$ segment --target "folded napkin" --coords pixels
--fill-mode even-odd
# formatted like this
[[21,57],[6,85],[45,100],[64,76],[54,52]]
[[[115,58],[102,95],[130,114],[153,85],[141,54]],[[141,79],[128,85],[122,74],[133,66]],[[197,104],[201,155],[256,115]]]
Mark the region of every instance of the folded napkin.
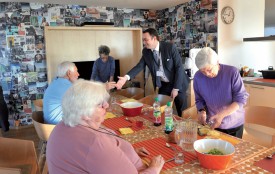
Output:
[[113,118],[116,117],[113,113],[107,112],[105,116],[105,119]]
[[161,105],[160,111],[161,109],[161,113],[163,113],[166,107],[166,105],[162,106]]
[[127,102],[136,102],[136,100],[134,99],[129,98],[131,99],[123,99],[120,101],[124,103]]
[[130,134],[135,132],[130,128],[119,128],[119,132],[124,135],[126,134]]

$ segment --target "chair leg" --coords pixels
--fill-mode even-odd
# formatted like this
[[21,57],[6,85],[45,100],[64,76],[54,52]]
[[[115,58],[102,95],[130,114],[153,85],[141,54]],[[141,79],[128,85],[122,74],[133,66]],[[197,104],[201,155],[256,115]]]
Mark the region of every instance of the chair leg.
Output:
[[38,150],[39,148],[41,151],[42,146],[44,142],[44,141],[40,139],[38,146]]
[[46,148],[47,142],[45,141],[43,141],[40,152],[39,156],[38,163],[40,163],[43,157],[43,156],[46,152]]
[[48,174],[48,170],[47,161],[45,161],[43,169],[42,174]]

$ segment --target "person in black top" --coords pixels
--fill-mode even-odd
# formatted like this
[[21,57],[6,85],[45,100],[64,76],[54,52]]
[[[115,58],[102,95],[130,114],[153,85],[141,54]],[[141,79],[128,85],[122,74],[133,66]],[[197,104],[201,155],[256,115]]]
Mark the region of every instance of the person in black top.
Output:
[[9,125],[8,118],[9,114],[6,102],[5,102],[3,94],[2,86],[0,86],[0,129],[1,127],[3,131],[8,131],[9,129]]

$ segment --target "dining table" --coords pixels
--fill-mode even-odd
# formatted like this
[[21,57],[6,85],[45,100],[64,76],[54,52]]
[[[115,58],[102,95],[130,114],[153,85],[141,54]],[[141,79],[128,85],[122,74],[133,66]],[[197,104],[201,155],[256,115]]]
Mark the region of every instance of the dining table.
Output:
[[[164,131],[164,122],[163,122],[161,126],[153,126],[153,111],[152,106],[144,104],[143,108],[147,113],[143,112],[139,115],[134,117],[126,117],[118,105],[110,104],[108,111],[112,113],[115,117],[107,119],[104,121],[103,125],[115,131],[123,138],[131,143],[134,148],[139,147],[144,147],[152,154],[148,157],[143,159],[144,163],[149,164],[151,157],[159,154],[163,156],[165,161],[170,161],[165,163],[161,173],[166,174],[197,173],[195,174],[206,173],[231,173],[236,171],[236,173],[245,173],[244,170],[254,170],[261,171],[264,173],[269,173],[264,169],[252,165],[254,160],[259,160],[272,151],[272,149],[256,144],[252,142],[237,138],[221,132],[218,138],[229,142],[233,144],[235,148],[235,152],[227,168],[223,170],[214,170],[203,168],[200,164],[194,151],[185,151],[176,144],[169,142],[169,136]],[[174,157],[175,152],[173,148],[168,148],[166,145],[166,141],[178,151],[182,151],[184,155],[184,160],[183,164],[176,164],[174,160],[170,160]],[[114,93],[110,95],[116,98],[117,103],[127,102],[132,100]],[[129,127],[133,129],[133,133],[127,134],[120,134],[118,130],[120,126],[125,127]],[[143,125],[142,128],[136,128],[135,121],[143,121]],[[175,122],[184,119],[174,114]],[[197,139],[205,138],[205,137],[198,135]],[[162,121],[164,120],[164,115],[162,112]]]

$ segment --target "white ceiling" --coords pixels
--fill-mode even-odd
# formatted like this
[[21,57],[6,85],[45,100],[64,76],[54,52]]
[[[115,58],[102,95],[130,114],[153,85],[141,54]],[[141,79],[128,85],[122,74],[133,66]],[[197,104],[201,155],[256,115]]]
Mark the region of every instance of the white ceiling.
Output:
[[[11,0],[8,2],[31,2],[47,4],[47,3],[54,4],[66,4],[79,5],[94,6],[113,7],[123,8],[142,9],[155,9],[157,10],[175,6],[189,1],[190,0]],[[0,0],[0,2],[5,2],[5,0]]]

